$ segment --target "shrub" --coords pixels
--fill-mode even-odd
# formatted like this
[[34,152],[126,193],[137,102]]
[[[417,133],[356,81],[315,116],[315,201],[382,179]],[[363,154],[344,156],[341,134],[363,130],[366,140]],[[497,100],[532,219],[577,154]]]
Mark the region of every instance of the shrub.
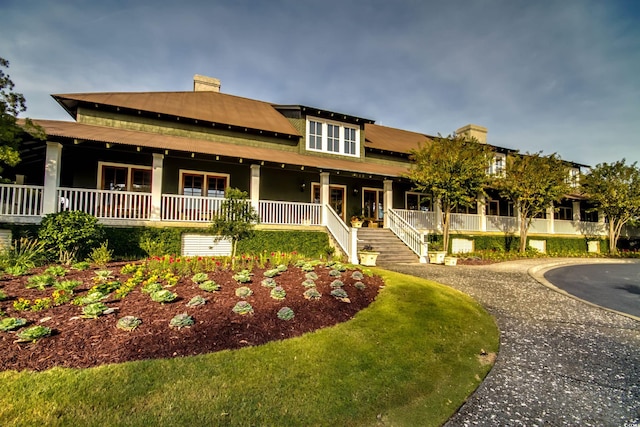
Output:
[[58,277],[62,277],[66,275],[67,271],[64,267],[60,266],[51,266],[46,269],[45,269],[43,273],[49,275]]
[[201,296],[197,295],[198,296],[194,296],[186,305],[189,307],[193,307],[200,306],[206,304],[206,299]]
[[119,329],[127,331],[131,331],[137,328],[142,322],[139,318],[129,315],[130,316],[125,316],[121,318],[117,321],[116,326]]
[[199,284],[200,284],[208,280],[208,276],[207,273],[202,272],[194,274],[191,279],[194,283]]
[[282,307],[277,313],[277,317],[282,320],[290,320],[294,317],[294,313],[292,309],[288,307]]
[[240,283],[246,283],[251,281],[251,277],[249,277],[253,274],[248,271],[250,270],[243,270],[233,275],[233,279]]
[[331,295],[335,297],[337,299],[344,302],[350,302],[350,301],[346,292],[344,289],[340,288],[336,288],[331,291]]
[[306,280],[302,282],[302,286],[306,287],[304,288],[309,288],[316,287],[316,283],[312,280],[310,279],[306,279]]
[[63,280],[65,281],[56,282],[53,284],[53,288],[58,290],[62,290],[70,292],[74,290],[83,283],[77,280]]
[[317,300],[321,298],[321,295],[319,291],[315,288],[308,288],[303,294],[304,298],[310,300]]
[[101,302],[95,302],[87,305],[83,307],[82,312],[84,318],[91,318],[95,319],[104,314],[106,314],[107,310],[109,309],[107,305]]
[[357,270],[353,272],[351,276],[354,280],[362,280],[364,277],[363,273]]
[[267,278],[263,280],[262,279],[261,285],[265,287],[273,288],[278,285],[277,284],[276,281],[272,278]]
[[264,272],[263,275],[268,278],[272,278],[280,274],[280,271],[277,269],[269,269]]
[[167,253],[167,246],[163,240],[155,240],[148,237],[144,237],[140,242],[140,248],[147,253],[147,255],[151,257],[156,256],[162,256]]
[[10,275],[15,276],[21,276],[26,274],[29,272],[30,268],[27,267],[22,265],[16,265],[14,266],[10,266],[6,268],[5,267],[5,272]]
[[253,314],[253,309],[251,305],[246,301],[240,301],[233,307],[232,311],[235,313],[242,315],[249,314]]
[[337,280],[332,281],[330,285],[331,288],[340,288],[344,286],[344,284],[341,280],[335,279]]
[[112,260],[113,256],[113,251],[108,248],[108,241],[104,241],[99,247],[92,249],[90,253],[89,258],[93,263],[100,267],[104,267]]
[[174,301],[177,297],[178,296],[177,294],[165,289],[163,289],[151,293],[150,296],[153,301],[161,303],[165,303]]
[[359,290],[363,290],[367,287],[366,286],[363,282],[359,281],[355,283],[354,282],[354,287]]
[[25,237],[21,237],[20,239],[14,240],[10,248],[1,252],[2,265],[7,273],[13,275],[23,275],[29,270],[42,262],[46,255],[45,242]]
[[17,333],[17,337],[19,338],[17,342],[35,342],[40,339],[51,335],[52,330],[46,326],[37,325],[25,329]]
[[54,277],[47,274],[38,275],[32,276],[27,280],[26,288],[36,288],[43,291],[46,287],[51,286],[55,283]]
[[253,292],[250,288],[245,286],[240,286],[242,287],[238,287],[235,291],[235,295],[238,297],[242,298],[246,298],[252,295],[254,293]]
[[89,269],[90,267],[90,263],[86,261],[80,261],[72,264],[72,268],[80,271],[84,271]]
[[170,321],[169,325],[170,327],[179,329],[192,326],[194,323],[194,319],[186,313],[182,313],[173,317]]
[[9,331],[17,329],[23,326],[27,323],[26,319],[22,318],[17,318],[9,317],[11,318],[7,318],[0,320],[0,331]]
[[96,217],[80,211],[64,211],[62,212],[45,215],[42,220],[39,232],[39,237],[44,243],[48,250],[57,253],[58,259],[62,264],[70,264],[78,258],[84,256],[103,239],[104,232]]
[[199,285],[199,288],[203,290],[208,292],[212,292],[219,291],[222,287],[214,281],[212,280],[206,280]]
[[281,300],[285,299],[286,295],[286,291],[280,286],[275,286],[270,292],[271,299],[272,298],[277,300]]

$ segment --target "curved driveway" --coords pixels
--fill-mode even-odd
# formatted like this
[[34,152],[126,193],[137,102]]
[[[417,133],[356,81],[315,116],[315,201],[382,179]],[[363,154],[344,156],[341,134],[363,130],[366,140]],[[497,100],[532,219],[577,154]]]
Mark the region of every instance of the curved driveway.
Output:
[[398,264],[384,268],[433,280],[453,287],[474,297],[494,316],[501,331],[501,347],[495,366],[477,390],[445,426],[640,426],[640,321],[594,306],[544,285],[537,280],[550,265],[590,263],[599,261],[569,259],[563,260],[533,259],[482,266],[462,266],[450,267],[426,264]]

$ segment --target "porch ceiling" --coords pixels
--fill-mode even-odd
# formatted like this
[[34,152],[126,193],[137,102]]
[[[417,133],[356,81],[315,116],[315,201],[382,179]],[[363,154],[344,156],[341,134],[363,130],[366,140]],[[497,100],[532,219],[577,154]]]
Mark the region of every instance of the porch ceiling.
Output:
[[332,170],[392,177],[401,177],[409,170],[405,167],[387,165],[308,155],[287,151],[209,141],[166,135],[69,122],[48,120],[33,120],[43,127],[48,135],[75,139],[165,150],[240,158],[248,160],[272,162],[281,164],[302,166],[325,170]]

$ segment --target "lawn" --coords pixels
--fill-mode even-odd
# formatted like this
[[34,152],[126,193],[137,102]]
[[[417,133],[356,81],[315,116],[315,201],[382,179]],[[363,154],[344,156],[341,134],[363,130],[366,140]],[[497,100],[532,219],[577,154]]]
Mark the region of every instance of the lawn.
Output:
[[492,318],[471,298],[447,287],[421,279],[376,269],[387,284],[374,302],[349,321],[295,338],[237,350],[168,359],[139,361],[80,369],[55,368],[40,372],[0,372],[0,425],[72,425],[76,426],[135,425],[231,425],[245,426],[356,425],[440,425],[447,420],[479,384],[491,367],[491,357],[498,349],[498,331]]

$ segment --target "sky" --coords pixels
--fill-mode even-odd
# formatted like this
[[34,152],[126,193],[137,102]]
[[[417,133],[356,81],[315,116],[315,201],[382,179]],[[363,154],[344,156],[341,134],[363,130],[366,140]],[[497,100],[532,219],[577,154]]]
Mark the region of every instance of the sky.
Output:
[[11,62],[7,72],[15,84],[15,91],[25,94],[28,110],[21,116],[39,119],[73,120],[49,95],[68,93],[103,92],[192,91],[195,73],[221,79],[223,93],[280,104],[304,105],[375,120],[377,124],[433,135],[447,135],[470,122],[488,128],[487,143],[528,153],[559,154],[562,159],[590,166],[622,160],[640,163],[640,1],[632,0],[321,0],[282,0],[130,1],[0,0],[0,56]]

